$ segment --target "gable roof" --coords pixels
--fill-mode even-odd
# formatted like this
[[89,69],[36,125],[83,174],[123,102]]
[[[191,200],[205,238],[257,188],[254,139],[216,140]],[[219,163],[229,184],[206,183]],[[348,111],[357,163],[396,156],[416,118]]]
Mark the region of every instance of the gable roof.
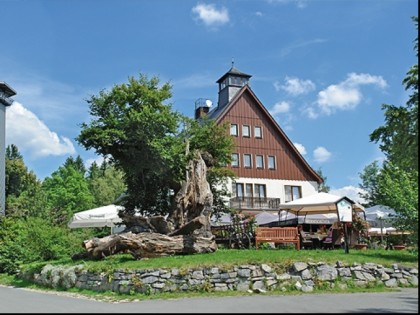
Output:
[[224,78],[230,75],[239,76],[241,77],[248,78],[248,79],[252,77],[251,75],[244,73],[240,71],[236,68],[232,66],[231,69],[215,82],[218,83],[222,82]]
[[241,88],[235,96],[224,106],[218,106],[207,114],[208,117],[215,120],[218,123],[224,118],[229,111],[244,94],[247,93],[254,99],[256,104],[261,110],[266,117],[268,122],[271,123],[285,141],[287,145],[290,149],[298,158],[308,170],[317,180],[318,183],[322,183],[323,180],[316,171],[315,172],[296,148],[288,137],[272,116],[247,84]]

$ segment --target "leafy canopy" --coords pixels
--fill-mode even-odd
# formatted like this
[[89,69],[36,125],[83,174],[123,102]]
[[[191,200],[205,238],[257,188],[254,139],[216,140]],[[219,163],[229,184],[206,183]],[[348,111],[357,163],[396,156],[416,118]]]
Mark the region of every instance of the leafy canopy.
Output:
[[[413,231],[413,237],[418,239],[418,63],[411,67],[402,83],[410,94],[405,106],[398,106],[385,104],[381,106],[385,113],[385,124],[374,130],[370,135],[370,140],[378,143],[386,158],[381,169],[375,162],[366,167],[361,175],[363,182],[363,187],[367,192],[366,198],[370,204],[374,203],[388,206],[394,209],[397,214],[396,227]],[[418,58],[418,36],[414,41],[414,48]],[[415,23],[418,31],[418,17],[411,17]]]
[[81,124],[81,131],[76,140],[87,149],[93,149],[102,156],[109,156],[112,163],[124,173],[124,179],[127,186],[127,193],[123,203],[127,214],[134,214],[134,209],[138,209],[143,215],[150,214],[167,214],[173,209],[173,194],[169,193],[178,191],[185,176],[187,162],[191,157],[190,152],[197,150],[208,153],[215,168],[220,170],[222,165],[229,160],[231,144],[226,133],[223,128],[211,122],[198,123],[172,110],[172,105],[166,102],[172,97],[171,90],[172,86],[168,82],[160,85],[157,77],[148,78],[145,74],[140,74],[138,79],[129,76],[128,83],[116,85],[109,91],[102,90],[98,95],[93,95],[87,100],[92,118],[90,122]]

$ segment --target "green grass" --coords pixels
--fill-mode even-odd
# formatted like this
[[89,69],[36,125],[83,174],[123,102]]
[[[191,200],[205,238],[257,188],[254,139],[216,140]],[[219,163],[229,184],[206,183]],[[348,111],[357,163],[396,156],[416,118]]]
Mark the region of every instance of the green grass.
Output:
[[343,249],[327,250],[305,250],[297,251],[293,248],[285,249],[254,249],[244,250],[220,249],[213,253],[165,257],[135,260],[130,254],[122,254],[110,256],[100,261],[80,260],[73,261],[69,258],[55,261],[35,263],[23,267],[23,269],[39,269],[48,263],[55,265],[63,265],[68,266],[72,265],[83,264],[85,269],[96,271],[107,271],[119,268],[125,269],[168,268],[189,269],[200,267],[218,267],[226,269],[234,265],[259,264],[263,263],[278,266],[286,266],[298,261],[309,262],[324,262],[330,264],[334,264],[338,261],[348,264],[369,262],[378,264],[388,267],[395,263],[409,267],[418,267],[418,251],[407,251],[409,250],[398,251],[394,250],[390,251],[381,249],[360,251],[352,249],[346,254]]
[[[327,250],[305,250],[297,251],[292,247],[290,248],[274,249],[244,250],[220,249],[213,253],[166,257],[136,260],[129,254],[121,254],[108,257],[100,261],[77,260],[65,259],[47,262],[39,262],[22,266],[22,270],[39,270],[48,263],[55,265],[69,266],[82,264],[84,268],[93,271],[111,271],[118,268],[127,269],[134,269],[177,268],[181,270],[193,269],[199,267],[218,267],[224,270],[235,265],[258,264],[268,264],[274,267],[277,272],[297,261],[308,262],[324,262],[330,264],[334,264],[338,261],[351,265],[355,263],[374,263],[389,267],[396,263],[402,266],[418,268],[418,250],[388,251],[382,249],[362,251],[351,249],[347,255],[343,249]],[[179,298],[204,296],[208,297],[250,295],[254,293],[238,291],[212,292],[176,292],[147,295],[138,293],[132,294],[118,294],[114,292],[96,292],[85,290],[79,290],[74,288],[66,291],[66,294],[74,294],[105,301],[123,301]],[[47,291],[56,291],[29,283],[12,275],[0,274],[0,284],[19,287],[23,287]],[[338,288],[328,289],[328,293],[359,292],[388,292],[392,290],[383,286],[364,288],[350,287],[344,291]],[[264,294],[273,295],[304,294],[298,291],[283,292],[275,289]],[[311,294],[324,293],[323,289],[317,289]]]

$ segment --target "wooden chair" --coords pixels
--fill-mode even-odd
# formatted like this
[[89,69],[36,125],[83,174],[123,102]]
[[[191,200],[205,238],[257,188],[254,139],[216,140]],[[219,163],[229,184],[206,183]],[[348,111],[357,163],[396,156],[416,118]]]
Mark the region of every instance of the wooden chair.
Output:
[[328,234],[326,238],[322,241],[323,247],[325,249],[332,249],[334,248],[333,235],[333,230],[331,227],[328,232]]
[[309,248],[313,248],[314,246],[313,240],[309,237],[307,235],[302,229],[300,232],[300,237],[301,247],[305,249]]

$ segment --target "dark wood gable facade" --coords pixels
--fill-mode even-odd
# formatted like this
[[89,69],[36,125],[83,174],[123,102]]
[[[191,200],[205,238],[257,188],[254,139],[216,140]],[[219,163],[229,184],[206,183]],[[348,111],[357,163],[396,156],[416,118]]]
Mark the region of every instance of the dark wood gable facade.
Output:
[[233,161],[230,167],[238,177],[236,181],[232,183],[232,197],[230,201],[231,207],[242,211],[256,213],[261,210],[276,211],[279,203],[306,196],[317,192],[318,186],[322,182],[322,178],[312,169],[251,89],[248,84],[250,76],[233,67],[218,80],[219,86],[219,100],[216,108],[210,111],[206,106],[196,109],[196,118],[204,114],[220,123],[229,122],[231,129],[230,134],[234,138],[235,150],[232,157]]
[[[311,181],[322,182],[318,174],[310,167],[285,134],[246,84],[238,93],[218,118],[216,122],[221,123],[228,121],[232,125],[236,125],[237,129],[237,135],[233,136],[236,149],[236,153],[240,154],[239,165],[232,168],[239,177],[263,178],[292,180],[303,181]],[[251,166],[244,166],[243,154],[251,154],[253,158],[251,160]],[[257,165],[256,156],[263,155],[262,164]],[[268,156],[274,156],[274,164],[269,165]]]

